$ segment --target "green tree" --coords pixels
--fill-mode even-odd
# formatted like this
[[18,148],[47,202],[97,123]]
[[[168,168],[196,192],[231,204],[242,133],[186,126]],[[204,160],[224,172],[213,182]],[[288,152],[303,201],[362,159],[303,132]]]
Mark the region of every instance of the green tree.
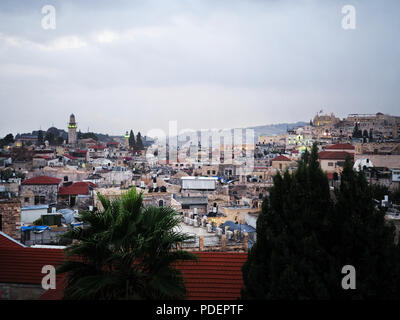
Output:
[[54,145],[55,141],[56,138],[52,132],[48,131],[47,130],[45,137],[45,141],[48,141],[49,143],[49,145]]
[[0,139],[0,147],[3,147],[9,144],[14,142],[14,138],[13,134],[9,133],[11,134],[7,134],[3,139]]
[[131,130],[130,133],[129,142],[129,146],[132,148],[136,147],[136,143],[135,136],[133,130]]
[[[241,296],[246,299],[386,299],[394,298],[398,299],[400,295],[400,258],[399,247],[395,242],[395,236],[393,227],[384,222],[384,213],[373,201],[373,191],[362,172],[358,173],[354,171],[350,157],[346,160],[342,174],[340,188],[336,190],[333,202],[329,189],[327,178],[318,165],[315,144],[311,154],[304,154],[294,174],[275,175],[269,198],[264,199],[262,211],[257,222],[257,241],[249,253],[248,259],[243,268],[244,287]],[[344,290],[341,285],[343,277],[342,268],[346,265],[353,265],[356,270],[356,290]]]
[[43,136],[43,131],[41,130],[38,131],[38,136],[37,143],[38,145],[42,145],[44,143]]
[[143,142],[142,139],[141,134],[142,133],[138,132],[136,140],[136,144],[137,148],[140,148],[138,149],[143,150],[144,148]]
[[352,133],[353,138],[362,138],[362,131],[360,128],[359,130],[358,123],[356,123],[353,130],[353,135]]
[[[393,226],[386,224],[384,217],[384,212],[374,203],[374,189],[368,183],[363,172],[355,172],[349,156],[345,162],[344,168],[341,177],[341,186],[336,192],[336,200],[335,209],[331,214],[329,219],[331,239],[329,250],[333,258],[331,266],[334,276],[330,285],[332,297],[339,299],[398,299],[400,292],[400,263],[399,247],[395,243],[395,235]],[[355,266],[357,278],[357,290],[343,290],[341,286],[341,280],[343,276],[339,272],[345,264]]]
[[329,292],[326,284],[329,280],[327,275],[323,271],[329,269],[330,259],[324,247],[326,240],[326,221],[327,213],[332,209],[332,205],[327,177],[320,168],[318,161],[318,148],[314,145],[311,154],[305,152],[295,173],[291,174],[286,171],[282,177],[279,173],[274,177],[274,185],[270,190],[270,197],[264,199],[261,213],[257,222],[257,241],[250,251],[248,259],[243,268],[244,287],[242,291],[243,299],[308,299],[329,298]]
[[194,255],[188,252],[175,249],[177,244],[191,237],[174,230],[180,221],[175,217],[175,211],[168,207],[150,207],[144,208],[142,194],[138,194],[134,188],[118,199],[111,201],[98,194],[104,210],[95,212],[85,212],[81,213],[81,219],[89,228],[75,228],[64,235],[64,240],[78,240],[66,249],[69,260],[59,267],[58,273],[68,272],[67,283],[64,293],[64,299],[182,299],[185,294],[185,289],[182,274],[172,266],[179,261],[191,259],[195,259]]
[[400,187],[397,187],[394,191],[390,193],[389,198],[392,202],[396,204],[400,204]]
[[385,195],[390,195],[391,193],[388,187],[384,185],[374,184],[373,184],[370,186],[371,190],[373,199],[380,201],[383,200]]
[[369,140],[370,142],[373,141],[373,130],[374,129],[370,128],[369,133]]
[[8,180],[13,177],[13,171],[9,168],[6,169],[1,171],[0,170],[0,174],[1,180],[9,181]]

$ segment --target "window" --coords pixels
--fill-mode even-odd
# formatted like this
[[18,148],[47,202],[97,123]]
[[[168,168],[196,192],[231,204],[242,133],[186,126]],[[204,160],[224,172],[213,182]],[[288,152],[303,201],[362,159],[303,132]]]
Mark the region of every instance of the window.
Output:
[[64,182],[68,182],[68,176],[64,176]]
[[210,170],[207,170],[207,174],[209,175],[210,174]]
[[2,231],[2,214],[0,214],[0,231]]
[[280,163],[279,165],[279,169],[282,170],[282,164]]
[[216,171],[214,170],[212,170],[212,174],[215,175],[216,173]]
[[35,196],[35,200],[34,201],[35,205],[40,204],[45,204],[45,196]]
[[28,203],[29,201],[29,197],[25,197],[24,200],[25,203]]
[[163,207],[164,205],[164,201],[163,200],[159,200],[159,207]]
[[333,167],[334,163],[333,165],[333,162],[328,162],[328,166]]

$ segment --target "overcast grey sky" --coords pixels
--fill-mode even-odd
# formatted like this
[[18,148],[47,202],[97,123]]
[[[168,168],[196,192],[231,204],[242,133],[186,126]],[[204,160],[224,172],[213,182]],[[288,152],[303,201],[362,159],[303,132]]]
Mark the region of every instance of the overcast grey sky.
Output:
[[[381,112],[399,115],[400,79],[400,0],[325,1],[299,0],[293,1],[263,0],[222,0],[60,1],[48,0],[2,1],[0,7],[0,135],[43,129],[53,126],[66,129],[69,113],[74,113],[80,129],[119,135],[129,129],[144,133],[153,128],[167,128],[169,120],[178,120],[178,128],[218,128],[251,126],[283,122],[308,121],[321,109],[343,117],[350,113],[370,113]],[[351,4],[356,8],[356,30],[345,30],[341,27],[342,5]],[[56,30],[43,30],[41,23],[43,16],[41,9],[48,3],[56,8]]]

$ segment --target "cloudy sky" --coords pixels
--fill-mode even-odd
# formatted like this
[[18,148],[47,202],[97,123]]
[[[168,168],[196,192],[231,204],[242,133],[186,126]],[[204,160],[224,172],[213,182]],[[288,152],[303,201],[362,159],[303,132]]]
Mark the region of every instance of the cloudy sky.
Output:
[[[120,134],[131,128],[144,134],[154,128],[168,128],[168,120],[178,120],[178,128],[219,128],[251,126],[283,122],[308,121],[321,109],[343,117],[350,113],[370,113],[381,112],[400,115],[400,0],[349,0],[345,1],[305,0],[134,0],[60,1],[48,0],[2,1],[0,7],[0,137],[8,133],[29,132],[54,126],[65,129],[70,113],[75,113],[80,130]],[[356,10],[356,30],[342,29],[342,6],[352,4]],[[56,30],[42,28],[42,8],[46,5],[53,5],[56,10]]]

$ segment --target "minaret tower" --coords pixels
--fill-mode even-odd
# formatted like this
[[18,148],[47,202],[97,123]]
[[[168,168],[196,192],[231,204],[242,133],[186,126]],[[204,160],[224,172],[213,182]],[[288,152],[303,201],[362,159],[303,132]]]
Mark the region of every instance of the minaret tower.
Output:
[[126,149],[129,150],[129,143],[130,135],[128,131],[126,131],[125,136],[125,141]]
[[74,114],[71,114],[70,116],[70,120],[68,126],[68,144],[75,146],[77,142],[77,123],[76,123]]

